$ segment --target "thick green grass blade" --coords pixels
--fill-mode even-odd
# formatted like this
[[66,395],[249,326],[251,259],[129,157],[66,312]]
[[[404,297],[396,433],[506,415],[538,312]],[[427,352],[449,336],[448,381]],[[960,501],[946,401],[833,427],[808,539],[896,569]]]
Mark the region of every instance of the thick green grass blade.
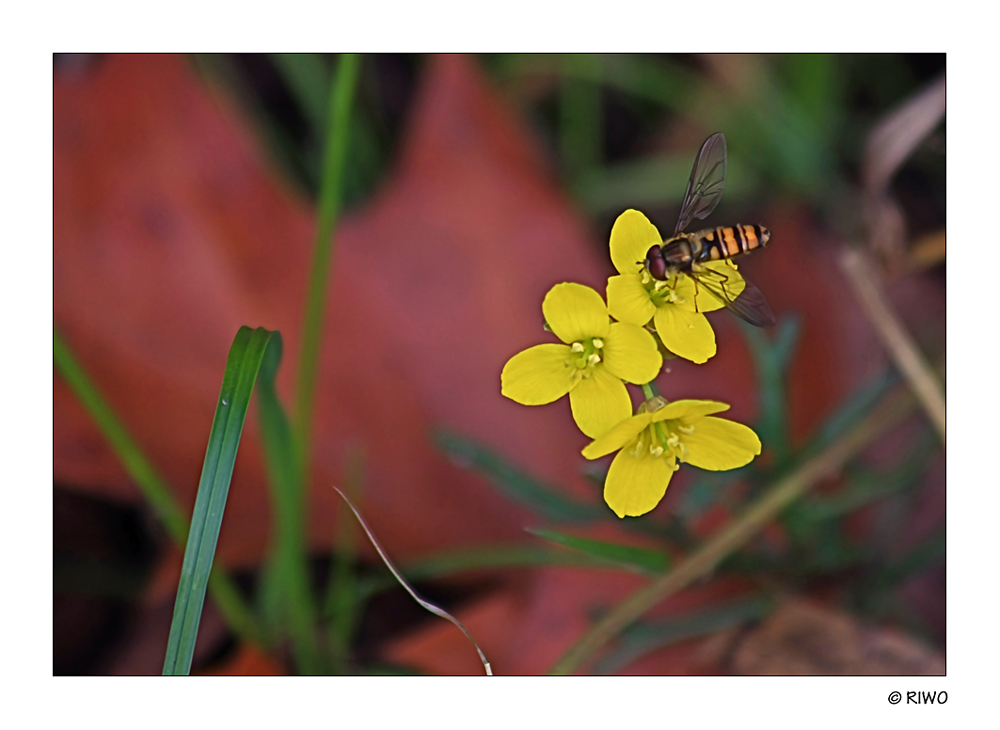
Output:
[[187,541],[163,671],[164,675],[189,674],[198,628],[237,452],[252,392],[265,352],[275,333],[262,328],[241,327],[235,338],[229,354],[210,435]]
[[608,514],[603,506],[582,503],[563,496],[554,489],[513,466],[502,457],[472,440],[446,431],[438,431],[434,436],[435,444],[451,458],[464,466],[475,469],[490,478],[491,482],[506,496],[530,507],[549,520],[583,522],[595,520]]
[[544,539],[587,554],[601,560],[638,572],[655,574],[664,572],[669,568],[670,558],[666,553],[610,543],[574,537],[550,530],[526,528],[528,532]]
[[275,332],[264,352],[257,383],[257,402],[263,446],[276,517],[275,539],[262,591],[271,610],[272,627],[287,626],[291,635],[293,652],[298,670],[305,675],[319,672],[318,655],[314,630],[316,609],[310,589],[305,538],[305,493],[298,473],[289,421],[277,395],[275,381],[283,353],[283,345],[280,333]]
[[[151,505],[172,539],[180,546],[184,545],[188,537],[188,523],[170,488],[116,415],[110,405],[88,376],[58,332],[54,332],[54,360],[56,368],[94,421],[136,485]],[[231,578],[220,568],[212,572],[209,584],[212,597],[230,628],[245,639],[260,644],[262,636],[254,616]]]

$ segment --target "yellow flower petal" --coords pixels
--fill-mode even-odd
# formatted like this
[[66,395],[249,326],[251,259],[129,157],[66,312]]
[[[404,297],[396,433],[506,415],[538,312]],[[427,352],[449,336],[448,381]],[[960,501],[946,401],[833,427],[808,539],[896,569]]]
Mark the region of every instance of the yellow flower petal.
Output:
[[653,335],[641,327],[632,324],[619,322],[612,324],[604,340],[603,356],[605,365],[611,373],[629,382],[640,385],[650,382],[655,378],[662,366],[662,358]]
[[[669,285],[676,297],[676,301],[671,302],[672,305],[689,312],[693,313],[697,311],[698,290],[693,279],[685,274],[678,273],[675,281],[671,281]],[[711,298],[711,294],[704,294],[702,298]]]
[[591,377],[580,381],[570,392],[570,403],[574,419],[582,432],[590,438],[598,438],[632,415],[632,404],[626,388],[621,379],[609,373],[602,364],[590,370]]
[[573,354],[567,344],[543,344],[532,347],[513,356],[505,365],[501,374],[501,391],[504,396],[524,405],[540,405],[552,402],[569,392],[572,386],[572,376],[576,369],[573,362]]
[[610,239],[610,253],[614,265],[620,274],[634,274],[641,270],[648,250],[653,245],[662,244],[663,240],[655,226],[641,212],[630,209],[620,215],[613,226]]
[[726,403],[712,401],[687,399],[669,402],[666,406],[654,412],[652,418],[654,422],[669,420],[677,420],[685,425],[696,422],[704,416],[725,411],[731,407]]
[[692,465],[706,470],[717,471],[733,469],[746,465],[761,453],[761,444],[755,432],[745,425],[724,419],[712,417],[699,419],[694,425],[694,432],[681,438],[683,444],[687,447],[688,453],[684,460]]
[[651,422],[652,416],[648,413],[642,413],[624,420],[583,449],[582,454],[588,459],[597,459],[621,448],[633,441],[646,426]]
[[714,332],[704,314],[686,311],[682,308],[671,304],[665,304],[657,309],[654,318],[656,329],[666,348],[678,356],[699,364],[703,363],[716,354],[716,346]]
[[593,337],[602,337],[608,333],[609,319],[607,308],[599,293],[589,287],[575,283],[560,283],[551,288],[544,298],[542,308],[545,319],[553,333],[567,344]]
[[636,457],[626,448],[619,452],[612,463],[607,476],[604,492],[605,501],[619,517],[643,515],[656,507],[663,497],[673,474],[672,459],[644,454]]
[[607,289],[608,309],[611,315],[621,322],[626,322],[640,326],[646,325],[653,318],[656,308],[637,274],[624,274],[616,276],[609,277]]
[[[703,265],[702,267],[716,273],[703,276],[703,281],[707,280],[711,284],[715,284],[717,288],[725,288],[730,300],[735,300],[745,287],[745,281],[735,268],[725,261],[715,261]],[[706,290],[700,283],[697,287],[692,287],[692,291],[697,290],[694,300],[698,311],[704,313],[718,310],[725,306],[721,300]]]

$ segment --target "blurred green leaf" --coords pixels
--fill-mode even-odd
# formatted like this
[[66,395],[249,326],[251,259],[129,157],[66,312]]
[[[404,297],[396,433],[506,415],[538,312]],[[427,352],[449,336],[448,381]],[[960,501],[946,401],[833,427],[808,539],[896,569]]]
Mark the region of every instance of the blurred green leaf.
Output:
[[787,82],[789,96],[821,136],[829,140],[839,125],[842,116],[844,87],[841,60],[832,54],[808,53],[806,54],[786,54],[779,57],[780,65]]
[[683,111],[694,89],[701,81],[698,74],[666,58],[629,54],[602,54],[594,57],[594,63],[566,63],[562,54],[510,54],[495,58],[493,64],[499,76],[508,79],[518,76],[540,75],[561,78],[568,77],[606,86],[655,102],[675,111]]
[[638,572],[655,574],[665,572],[670,566],[670,556],[666,553],[617,544],[574,537],[546,529],[526,528],[527,532],[542,538],[606,561]]
[[579,66],[583,75],[600,77],[601,59],[593,54],[567,54],[560,58],[568,71],[561,80],[559,98],[559,136],[561,156],[567,178],[572,181],[579,175],[598,166],[601,160],[603,144],[602,135],[603,112],[599,82],[586,78],[582,79],[572,72]]
[[306,302],[295,404],[295,442],[299,481],[309,484],[312,444],[313,413],[320,347],[327,291],[334,248],[334,231],[341,211],[345,161],[347,154],[352,109],[360,62],[359,56],[344,53],[339,59],[333,81],[328,91],[322,178],[320,186],[316,229]]
[[501,456],[470,439],[445,431],[439,431],[434,434],[434,441],[441,450],[461,466],[478,471],[486,476],[507,497],[533,509],[542,516],[552,520],[561,521],[587,522],[606,516],[606,509],[602,506],[581,503],[560,494],[553,488],[535,479],[511,464]]
[[298,473],[289,421],[276,393],[275,382],[283,353],[281,333],[275,333],[261,363],[257,394],[258,413],[276,523],[275,535],[261,590],[262,601],[271,614],[272,626],[288,626],[297,668],[302,674],[315,674],[319,669],[316,637],[313,630],[316,612],[308,576],[305,515],[305,494]]
[[799,458],[806,458],[822,450],[833,441],[857,425],[899,380],[898,372],[888,367],[884,372],[876,376],[852,394],[823,424],[817,433],[799,453]]
[[330,86],[330,71],[322,55],[307,53],[277,53],[269,55],[307,121],[316,134],[326,128],[325,122],[328,93]]
[[[574,192],[591,213],[619,212],[629,208],[639,209],[670,204],[680,206],[695,157],[696,150],[669,157],[655,157],[592,168],[589,172],[579,175],[574,182]],[[744,168],[745,173],[727,180],[725,200],[729,203],[737,202],[759,186],[758,179],[751,168]],[[665,229],[660,232],[666,234],[671,232]]]
[[239,444],[251,395],[266,350],[276,334],[263,328],[252,330],[245,326],[240,328],[231,347],[210,434],[183,560],[163,671],[164,675],[189,674],[204,601]]
[[641,657],[675,643],[711,634],[763,618],[773,610],[774,603],[770,598],[760,597],[656,621],[638,622],[624,630],[616,646],[595,663],[591,671],[597,675],[613,674],[623,669]]
[[[556,550],[524,545],[474,547],[446,552],[400,565],[400,571],[407,580],[414,582],[441,578],[472,571],[540,567],[574,567],[604,569],[612,567],[606,560],[595,558],[587,554],[563,550]],[[398,585],[390,574],[386,572],[358,579],[356,599],[362,602],[375,595]]]
[[740,329],[754,360],[760,395],[760,416],[755,426],[764,448],[774,454],[776,464],[782,464],[788,459],[791,448],[789,437],[787,387],[789,371],[795,352],[801,330],[801,319],[793,315],[782,317],[770,339],[761,328],[742,323]]

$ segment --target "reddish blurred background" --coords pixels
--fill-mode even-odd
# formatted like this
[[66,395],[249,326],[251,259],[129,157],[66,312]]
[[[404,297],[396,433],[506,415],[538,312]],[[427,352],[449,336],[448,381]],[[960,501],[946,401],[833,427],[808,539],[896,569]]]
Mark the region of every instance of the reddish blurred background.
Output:
[[[574,280],[599,289],[612,272],[606,249],[611,222],[626,207],[642,207],[664,232],[670,227],[696,145],[720,124],[730,138],[730,191],[709,223],[762,222],[772,230],[772,246],[742,265],[780,315],[800,328],[786,392],[789,449],[803,447],[840,405],[891,365],[885,350],[837,265],[838,253],[862,231],[855,183],[866,129],[943,70],[939,57],[833,58],[838,95],[825,109],[782,58],[644,59],[645,69],[675,66],[699,81],[675,107],[581,72],[593,59],[550,59],[438,56],[365,58],[358,96],[358,135],[352,137],[347,210],[337,228],[316,406],[315,454],[308,512],[308,542],[318,581],[330,563],[340,506],[330,485],[343,483],[350,459],[363,455],[365,470],[361,508],[390,555],[399,562],[489,545],[538,544],[525,530],[545,520],[436,447],[431,436],[441,428],[474,440],[578,501],[600,506],[600,494],[578,453],[587,441],[572,424],[566,400],[540,408],[524,408],[499,395],[499,372],[509,356],[544,339],[540,303],[550,285]],[[228,348],[241,324],[281,330],[286,344],[278,393],[291,404],[312,242],[317,140],[310,137],[308,106],[283,87],[279,61],[262,57],[107,56],[55,59],[55,325],[182,503],[191,509]],[[944,645],[944,454],[921,414],[867,451],[856,470],[900,471],[921,443],[931,455],[900,493],[858,504],[836,526],[837,537],[864,557],[803,570],[724,571],[657,606],[650,620],[692,616],[764,592],[773,602],[753,619],[671,643],[615,668],[626,673],[868,673],[941,669]],[[55,377],[54,673],[160,673],[181,558],[74,394]],[[467,623],[499,674],[545,673],[598,616],[648,580],[622,571],[548,567],[469,572],[419,585]],[[475,653],[453,626],[422,612],[399,590],[369,601],[354,641],[354,672],[378,667],[436,673],[480,673]],[[256,420],[250,416],[242,441],[216,556],[250,591],[270,545],[272,514]],[[713,314],[720,354],[704,367],[675,360],[659,382],[663,395],[732,402],[732,418],[752,424],[761,417],[760,389],[750,345],[731,316]],[[887,280],[892,301],[929,359],[944,353],[944,260]],[[938,130],[893,188],[907,216],[909,242],[943,229],[943,138]],[[283,651],[267,653],[236,641],[208,601],[194,671],[248,673],[293,672]],[[697,539],[724,524],[740,501],[738,490],[696,511],[688,504],[693,476],[682,472],[648,522],[664,528],[679,518]],[[789,127],[797,112],[815,112],[814,137],[787,135],[808,163],[775,172],[761,126]],[[620,190],[644,190],[642,160],[665,159],[664,176],[680,166],[680,190],[619,204]],[[663,543],[612,518],[565,532],[652,548]],[[857,601],[880,571],[918,553],[925,558],[871,604]],[[755,98],[733,80],[784,83],[786,107]],[[755,547],[791,559],[788,524],[776,524]],[[901,664],[865,665],[864,653],[896,641]],[[804,659],[795,631],[820,637]],[[361,544],[362,570],[379,571],[373,551]],[[846,647],[855,641],[858,652],[838,659],[822,646]],[[818,486],[838,495],[850,474]],[[596,109],[600,124],[588,131],[586,109]]]

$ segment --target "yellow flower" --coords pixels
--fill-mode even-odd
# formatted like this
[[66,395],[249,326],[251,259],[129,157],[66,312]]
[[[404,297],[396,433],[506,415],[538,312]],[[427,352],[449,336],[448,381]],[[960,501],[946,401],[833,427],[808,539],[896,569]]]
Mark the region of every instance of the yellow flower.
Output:
[[[620,215],[613,226],[610,241],[611,258],[620,275],[609,278],[607,292],[609,312],[618,320],[644,326],[653,320],[658,335],[666,348],[675,354],[696,363],[703,363],[716,354],[715,335],[704,313],[723,308],[722,303],[684,274],[671,274],[667,281],[657,281],[648,274],[643,263],[650,246],[662,244],[663,240],[655,226],[641,212],[629,209]],[[735,297],[742,292],[744,284],[734,265],[727,261],[716,261],[698,266],[725,274],[726,288]]]
[[729,405],[720,402],[696,400],[680,400],[668,403],[663,398],[655,397],[641,405],[637,414],[622,422],[586,447],[582,453],[587,459],[596,459],[618,450],[607,475],[604,492],[605,501],[619,517],[643,515],[653,509],[663,497],[673,474],[682,462],[711,471],[731,470],[746,465],[761,451],[761,444],[755,433],[747,426],[728,420],[709,416],[729,409]]
[[573,416],[581,431],[592,439],[598,437],[632,414],[632,404],[623,380],[636,384],[644,384],[653,380],[662,366],[662,359],[651,333],[633,324],[610,322],[607,309],[601,296],[591,288],[576,283],[560,283],[547,293],[542,305],[543,313],[551,331],[565,344],[547,344],[537,345],[515,355],[506,363],[501,374],[502,394],[523,405],[541,405],[555,401],[568,393]]

